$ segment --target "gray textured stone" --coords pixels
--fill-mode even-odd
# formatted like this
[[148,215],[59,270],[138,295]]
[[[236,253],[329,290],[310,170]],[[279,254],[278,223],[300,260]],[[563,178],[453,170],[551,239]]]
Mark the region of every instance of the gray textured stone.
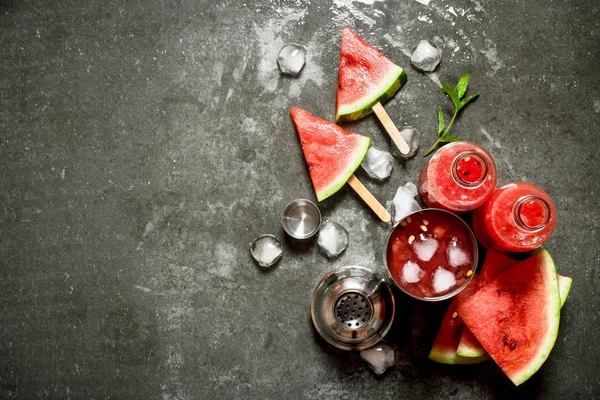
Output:
[[[0,302],[2,306],[0,398],[192,399],[495,398],[591,399],[599,397],[597,328],[600,279],[597,131],[600,124],[599,9],[595,0],[585,0],[568,5],[550,0],[499,2],[485,1],[429,2],[290,0],[245,2],[178,1],[7,1],[0,2]],[[281,212],[290,199],[315,197],[288,109],[298,105],[323,118],[334,120],[341,28],[347,24],[407,71],[408,83],[384,106],[398,127],[407,122],[421,132],[424,149],[436,139],[436,104],[448,112],[449,102],[437,89],[436,78],[454,84],[464,72],[471,72],[470,90],[481,95],[455,121],[451,134],[485,145],[497,160],[500,184],[523,180],[541,185],[555,200],[559,216],[556,232],[547,245],[561,273],[574,279],[573,289],[563,309],[558,340],[543,368],[526,383],[516,388],[491,361],[477,368],[437,365],[426,358],[447,304],[419,303],[397,293],[396,323],[385,338],[396,349],[397,365],[378,381],[357,354],[334,351],[319,338],[310,324],[309,307],[312,290],[322,275],[337,265],[362,265],[383,272],[383,239],[388,231],[348,187],[320,204],[323,217],[337,221],[347,228],[353,244],[336,260],[326,260],[314,245],[301,251],[284,242],[285,257],[269,272],[256,267],[247,248],[257,236],[266,231],[281,237]],[[444,61],[434,74],[420,74],[410,69],[410,50],[421,38],[437,36],[444,50]],[[364,183],[383,202],[405,181],[415,181],[427,159],[419,155],[400,166],[385,184]],[[279,49],[290,41],[307,45],[307,62],[298,79],[281,78],[276,61]],[[390,140],[372,116],[350,126],[382,148]]]

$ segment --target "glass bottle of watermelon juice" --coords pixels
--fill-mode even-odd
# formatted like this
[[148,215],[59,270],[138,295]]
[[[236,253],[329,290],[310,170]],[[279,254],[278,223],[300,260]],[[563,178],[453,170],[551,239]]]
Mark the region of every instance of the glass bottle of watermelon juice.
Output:
[[438,208],[457,213],[469,211],[481,206],[493,193],[496,187],[497,179],[497,171],[495,163],[491,155],[482,147],[474,143],[461,141],[448,144],[436,152],[422,170],[419,181],[419,191],[424,202],[432,208]]
[[553,233],[556,223],[556,209],[554,203],[548,194],[538,186],[528,183],[520,182],[506,185],[498,189],[485,204],[474,211],[472,221],[474,232],[481,244],[487,248],[502,252],[524,252],[533,250],[539,247],[547,241]]

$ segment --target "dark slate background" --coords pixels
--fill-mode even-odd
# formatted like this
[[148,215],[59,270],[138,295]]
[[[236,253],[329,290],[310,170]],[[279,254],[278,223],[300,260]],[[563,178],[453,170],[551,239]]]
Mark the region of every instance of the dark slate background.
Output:
[[[201,1],[30,1],[0,0],[0,397],[30,399],[190,399],[487,398],[591,399],[600,397],[598,316],[600,276],[597,132],[600,122],[600,12],[596,2],[456,0],[408,1],[379,0]],[[488,147],[498,163],[500,184],[522,180],[542,185],[554,199],[560,216],[556,232],[547,245],[561,273],[574,278],[573,289],[561,315],[560,335],[548,360],[534,377],[517,389],[492,362],[472,367],[437,365],[426,358],[446,304],[422,304],[398,294],[398,312],[388,340],[397,351],[397,366],[382,377],[375,377],[357,355],[331,349],[314,333],[309,314],[310,294],[322,275],[335,266],[360,264],[383,272],[383,238],[388,231],[347,187],[320,205],[324,215],[347,227],[351,244],[342,256],[330,262],[313,247],[301,251],[286,245],[283,259],[270,273],[263,272],[251,261],[248,246],[260,233],[274,233],[284,242],[279,216],[285,205],[296,197],[315,198],[288,110],[298,105],[324,118],[333,119],[340,34],[346,24],[408,71],[408,85],[385,107],[397,124],[412,124],[424,134],[423,147],[433,143],[436,104],[450,112],[448,99],[436,91],[436,78],[453,83],[466,71],[472,72],[471,91],[481,93],[455,124],[452,133]],[[375,183],[359,170],[358,175],[382,203],[391,200],[397,187],[416,179],[426,160],[421,155],[395,168],[389,182]],[[407,53],[423,38],[442,42],[445,55],[436,75],[424,76],[411,69]],[[289,41],[308,47],[308,62],[299,79],[280,77],[275,62],[278,49]],[[376,147],[388,149],[389,141],[372,116],[349,127],[372,138]]]

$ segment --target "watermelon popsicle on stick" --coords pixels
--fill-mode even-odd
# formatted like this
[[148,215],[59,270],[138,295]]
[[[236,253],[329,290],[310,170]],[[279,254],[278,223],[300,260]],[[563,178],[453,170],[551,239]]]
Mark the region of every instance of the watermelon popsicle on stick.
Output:
[[336,116],[336,121],[354,121],[362,118],[374,111],[387,132],[402,154],[408,154],[410,150],[408,145],[383,107],[382,104],[394,96],[408,78],[405,71],[365,41],[348,27],[344,27],[342,31],[342,38],[338,80]]
[[370,138],[355,133],[346,131],[334,123],[315,117],[305,110],[295,107],[290,110],[301,144],[305,160],[308,166],[310,176],[318,201],[322,201],[335,193],[347,183],[351,186],[383,222],[389,222],[391,218],[390,214],[360,182],[353,174],[363,160],[370,145]]

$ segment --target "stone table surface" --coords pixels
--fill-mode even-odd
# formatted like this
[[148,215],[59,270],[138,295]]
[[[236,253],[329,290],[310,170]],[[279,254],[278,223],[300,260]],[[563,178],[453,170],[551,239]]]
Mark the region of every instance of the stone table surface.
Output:
[[[598,322],[600,293],[598,130],[600,126],[600,9],[596,1],[387,0],[143,1],[7,1],[0,1],[0,398],[99,399],[287,399],[390,398],[449,399],[485,398],[596,399],[600,397]],[[375,376],[356,353],[339,352],[325,344],[311,327],[309,307],[312,290],[325,272],[342,265],[362,265],[383,272],[383,238],[390,228],[379,222],[348,187],[319,205],[324,216],[344,225],[351,237],[344,255],[328,261],[315,246],[300,250],[287,244],[280,222],[282,209],[292,198],[315,198],[288,108],[298,105],[324,118],[333,120],[341,28],[348,25],[409,72],[407,85],[385,106],[396,124],[411,124],[423,133],[423,147],[432,144],[436,127],[435,105],[450,105],[437,89],[436,78],[453,83],[465,72],[472,72],[471,90],[480,94],[453,126],[453,134],[486,146],[497,160],[500,184],[523,180],[541,185],[555,200],[559,217],[558,227],[547,245],[561,273],[574,279],[573,289],[562,312],[559,337],[546,363],[528,382],[516,388],[493,362],[472,367],[444,366],[429,361],[427,355],[447,303],[421,304],[396,293],[399,308],[388,340],[396,351],[397,366],[381,377]],[[378,199],[388,203],[398,186],[415,181],[426,160],[421,153],[411,161],[396,165],[388,182],[376,183],[359,170],[357,174]],[[285,243],[283,259],[268,273],[256,267],[249,254],[250,242],[262,233],[273,233]],[[445,54],[435,75],[423,75],[411,68],[408,55],[420,39],[438,40]],[[308,48],[307,65],[297,79],[280,76],[275,60],[280,46],[293,41]],[[388,149],[390,141],[372,116],[349,127],[372,138],[376,147]]]

